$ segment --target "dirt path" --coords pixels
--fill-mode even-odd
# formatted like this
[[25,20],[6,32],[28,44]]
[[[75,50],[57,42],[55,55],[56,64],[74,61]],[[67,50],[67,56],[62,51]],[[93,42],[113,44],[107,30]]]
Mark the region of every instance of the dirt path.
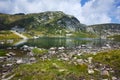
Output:
[[12,30],[10,31],[24,39],[29,39],[27,37],[15,31]]
[[23,43],[27,42],[28,38],[25,36],[15,31],[12,30],[10,31],[17,35],[21,37],[22,38],[24,38],[18,42],[13,45],[16,46]]

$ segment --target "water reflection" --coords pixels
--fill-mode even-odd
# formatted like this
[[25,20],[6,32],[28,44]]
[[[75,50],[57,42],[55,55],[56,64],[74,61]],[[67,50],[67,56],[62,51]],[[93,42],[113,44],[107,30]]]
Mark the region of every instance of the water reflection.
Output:
[[36,46],[40,48],[45,48],[49,49],[51,47],[62,47],[60,46],[69,47],[71,48],[72,47],[76,47],[84,44],[85,45],[88,47],[96,48],[97,46],[99,48],[105,46],[103,45],[110,44],[112,46],[118,44],[116,45],[120,45],[120,43],[118,42],[116,42],[104,39],[100,39],[86,38],[55,38],[41,37],[43,38],[35,39],[31,39],[29,40],[23,44],[19,45],[20,46],[26,45],[31,46]]
[[32,46],[36,46],[40,48],[44,48],[57,47],[63,46],[66,47],[73,47],[77,46],[81,44],[85,44],[91,41],[89,40],[88,40],[80,38],[51,38],[45,37],[43,38],[35,39],[31,39],[26,42],[26,43],[19,45],[21,46],[25,45]]
[[60,37],[56,38],[42,37],[41,38],[35,39],[24,40],[16,42],[17,43],[13,42],[11,45],[9,42],[9,44],[5,42],[3,43],[5,44],[0,44],[0,48],[5,48],[11,46],[15,46],[20,47],[24,45],[32,46],[35,47],[36,45],[36,47],[49,49],[51,47],[62,47],[60,46],[69,47],[75,47],[83,45],[87,45],[85,46],[94,48],[98,47],[99,48],[105,46],[107,44],[111,45],[109,46],[120,45],[120,43],[118,42],[113,41],[104,39],[100,39],[86,38],[58,38]]
[[0,49],[6,48],[14,45],[17,44],[23,40],[21,39],[2,39],[4,40],[0,40]]
[[14,46],[19,46],[17,45],[23,44],[28,41],[26,40],[28,39],[23,39],[14,44]]

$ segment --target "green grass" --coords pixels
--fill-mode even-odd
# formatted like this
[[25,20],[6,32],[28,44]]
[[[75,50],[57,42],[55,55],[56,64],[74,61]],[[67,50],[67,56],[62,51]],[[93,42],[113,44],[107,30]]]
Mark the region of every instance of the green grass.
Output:
[[35,54],[33,55],[37,55],[36,56],[42,55],[49,52],[47,51],[49,50],[43,49],[35,48],[31,51]]
[[120,43],[120,35],[113,35],[115,36],[110,36],[107,38],[112,38],[116,41],[119,41]]
[[98,62],[102,64],[108,65],[114,69],[112,70],[115,70],[116,75],[119,76],[120,76],[120,49],[116,50],[112,50],[107,52],[101,52],[94,56],[94,58],[93,58],[95,63]]
[[0,49],[0,56],[5,56],[6,52],[5,51]]
[[71,36],[75,37],[88,38],[96,38],[98,36],[96,35],[91,33],[83,32],[76,32]]
[[[12,45],[16,43],[22,39],[22,38],[12,32],[8,30],[4,30],[0,31],[0,41],[2,41],[6,44],[8,45]],[[7,43],[7,40],[13,40],[13,43]]]
[[78,65],[68,64],[68,63],[63,61],[59,61],[56,59],[52,59],[50,60],[40,61],[31,65],[27,64],[28,65],[22,65],[15,70],[15,74],[16,74],[14,78],[11,80],[18,80],[16,79],[27,80],[39,80],[37,79],[42,80],[63,80],[63,79],[67,80],[71,80],[75,79],[76,80],[81,76],[88,75],[87,73],[86,75],[87,70],[87,66],[85,65]]
[[[51,59],[47,59],[43,61],[44,60],[40,60],[36,63],[30,64],[23,64],[19,66],[17,67],[19,68],[14,69],[12,74],[14,73],[16,75],[10,80],[19,80],[17,79],[26,80],[78,80],[82,79],[81,80],[85,79],[86,80],[90,80],[91,78],[95,80],[101,79],[101,77],[103,78],[104,76],[101,76],[99,71],[93,70],[96,72],[93,74],[88,74],[87,70],[88,68],[87,64],[80,64],[82,65],[78,64],[76,65],[72,63],[69,63],[69,61],[65,61],[59,60],[56,58],[49,58]],[[95,55],[89,54],[84,54],[79,57],[75,56],[78,58],[85,60],[87,60],[88,57],[93,57],[93,64],[98,63],[105,64],[103,65],[108,65],[113,68],[113,70],[117,71],[112,75],[116,75],[119,77],[120,75],[120,49],[116,50],[114,50],[103,52],[101,52]],[[34,47],[33,52],[34,52],[38,54],[43,54],[44,51],[39,50],[41,49],[35,48]],[[109,78],[110,78],[112,74],[111,73]],[[109,76],[105,77],[108,78],[108,77]]]
[[0,31],[0,40],[11,39],[21,39],[19,36],[9,31]]
[[[57,32],[54,30],[47,32],[46,30],[48,29],[40,31],[34,30],[29,31],[29,33],[25,33],[23,34],[29,38],[32,38],[34,36],[39,36],[37,35],[41,36],[54,37],[60,37],[58,36],[66,37],[67,32],[66,34],[65,30],[61,30],[63,31],[61,33],[57,33],[60,31],[58,29],[58,32]],[[73,32],[71,33],[72,35],[68,37],[75,37],[88,38],[96,38],[97,36],[97,35],[90,33],[92,34],[88,33],[85,32],[86,33],[82,32]]]
[[90,53],[85,53],[79,56],[77,55],[72,56],[75,57],[77,57],[77,59],[87,59],[89,57],[93,57],[94,55]]
[[33,38],[35,36],[46,37],[44,36],[48,37],[61,36],[57,34],[51,34],[46,32],[46,30],[39,31],[37,30],[31,30],[28,32],[22,34],[26,36],[29,38]]

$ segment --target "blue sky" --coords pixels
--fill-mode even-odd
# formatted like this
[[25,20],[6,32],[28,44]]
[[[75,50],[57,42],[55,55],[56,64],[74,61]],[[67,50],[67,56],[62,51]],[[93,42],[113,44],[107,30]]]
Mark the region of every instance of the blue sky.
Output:
[[7,13],[11,14],[20,13],[38,13],[46,11],[62,11],[67,14],[75,16],[80,22],[88,25],[94,24],[109,23],[120,23],[120,0],[0,0],[0,13]]
[[80,3],[82,7],[86,2],[90,1],[88,0],[80,0]]

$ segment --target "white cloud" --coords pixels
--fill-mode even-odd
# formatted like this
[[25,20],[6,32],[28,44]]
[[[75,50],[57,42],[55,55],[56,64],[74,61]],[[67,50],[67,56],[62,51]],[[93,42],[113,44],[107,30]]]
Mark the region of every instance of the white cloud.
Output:
[[116,20],[117,18],[120,22],[120,6],[118,6],[115,12],[116,12],[115,16],[116,14]]
[[[111,11],[114,7],[115,10],[113,3],[114,5],[115,0],[91,0],[85,3],[85,5],[81,6],[80,1],[81,0],[1,0],[0,3],[0,12],[11,13],[22,13],[20,12],[28,13],[32,13],[48,11],[62,11],[66,13],[67,14],[73,15],[79,19],[81,23],[87,24],[91,24],[104,23],[111,22],[111,18],[110,15],[112,15]],[[114,13],[116,14],[120,13],[120,12],[118,9],[113,11],[117,11]],[[120,16],[115,16],[118,18],[120,18]]]
[[104,0],[92,0],[88,2],[82,7],[83,12],[82,10],[82,16],[85,16],[85,19],[83,19],[84,21],[83,22],[87,21],[86,22],[87,24],[91,24],[92,22],[92,24],[101,23],[107,23],[111,22],[111,18],[109,16],[109,12],[111,11],[111,7],[113,4],[113,0],[108,0],[110,1]]

